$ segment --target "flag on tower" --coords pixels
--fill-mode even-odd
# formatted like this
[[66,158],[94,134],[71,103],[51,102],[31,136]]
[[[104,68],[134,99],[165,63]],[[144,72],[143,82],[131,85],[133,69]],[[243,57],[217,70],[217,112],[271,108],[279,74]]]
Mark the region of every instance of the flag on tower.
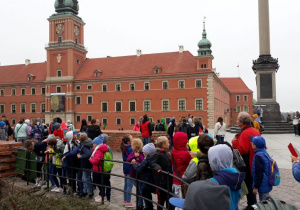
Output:
[[239,64],[237,66],[239,69]]

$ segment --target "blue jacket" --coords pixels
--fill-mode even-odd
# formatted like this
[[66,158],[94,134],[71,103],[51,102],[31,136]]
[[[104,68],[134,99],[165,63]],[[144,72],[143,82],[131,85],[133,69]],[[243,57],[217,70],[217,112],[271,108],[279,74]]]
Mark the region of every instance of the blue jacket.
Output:
[[267,193],[271,191],[272,190],[272,186],[269,183],[270,172],[269,165],[269,159],[262,154],[266,154],[269,158],[269,154],[268,154],[265,149],[258,149],[254,151],[255,153],[255,155],[253,159],[252,173],[253,177],[253,188],[257,188],[259,193]]
[[237,169],[233,168],[224,168],[226,169],[222,169],[216,172],[211,180],[216,182],[220,184],[221,185],[227,185],[229,190],[231,202],[230,206],[230,210],[238,210],[238,203],[240,198],[241,192],[241,185],[245,178],[246,174],[243,172],[239,172]]
[[[122,156],[123,160],[125,163],[128,157],[130,153],[131,154],[133,150],[132,149],[131,145],[125,145],[126,149],[125,153],[123,150],[122,152]],[[124,162],[123,166],[123,173],[126,174],[130,174],[131,172],[131,164],[125,164]]]
[[292,172],[294,177],[296,181],[300,182],[300,162],[296,163],[294,163],[292,168]]

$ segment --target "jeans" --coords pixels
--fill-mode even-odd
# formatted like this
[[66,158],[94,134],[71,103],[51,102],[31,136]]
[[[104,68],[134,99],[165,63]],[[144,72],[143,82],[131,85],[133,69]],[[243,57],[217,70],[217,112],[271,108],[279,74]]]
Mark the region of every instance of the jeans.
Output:
[[25,142],[27,138],[27,137],[18,137],[17,140],[17,142],[22,142],[23,146]]
[[220,135],[216,135],[217,141],[220,142],[224,142],[224,136]]
[[151,139],[151,137],[143,137],[143,144],[144,146],[149,143],[150,143]]
[[[82,180],[84,181],[83,186],[83,193],[88,193],[89,195],[93,194],[93,189],[92,184],[86,183],[84,182],[89,182],[91,183],[92,181],[91,176],[91,172],[89,171],[82,171]],[[91,169],[85,168],[86,170],[90,170]]]
[[[124,191],[128,191],[128,187],[129,179],[126,177],[130,177],[130,174],[125,174],[123,175],[127,178],[124,179]],[[126,203],[130,203],[131,201],[131,194],[129,193],[124,192],[124,200]]]
[[259,193],[259,200],[262,201],[267,200],[268,196],[269,198],[269,193]]
[[57,172],[57,170],[56,166],[50,165],[49,166],[49,171],[51,175],[50,174],[49,178],[53,187],[55,185],[56,187],[60,187],[59,184],[58,180],[56,176]]
[[79,170],[77,173],[77,180],[79,180],[77,183],[77,191],[79,192],[83,192],[84,185],[83,182],[79,182],[83,180],[83,171]]
[[[128,178],[129,182],[128,180],[128,186],[127,191],[132,192],[132,188],[134,184],[135,187],[137,187],[137,184],[135,180],[129,179]],[[139,197],[138,200],[138,206],[142,206],[143,204],[143,199]],[[141,196],[142,195],[140,186],[138,190],[137,192],[138,193],[136,194]],[[140,183],[138,184],[140,185]]]
[[[111,190],[110,175],[105,174],[105,175],[100,173],[94,172],[93,173],[93,183],[97,184],[99,189],[99,194],[103,199],[106,195],[108,201],[110,201],[111,194]],[[103,179],[103,186],[99,186],[101,185],[101,179]],[[106,187],[107,186],[109,187]]]
[[170,149],[174,148],[173,147],[173,136],[171,136],[170,139]]

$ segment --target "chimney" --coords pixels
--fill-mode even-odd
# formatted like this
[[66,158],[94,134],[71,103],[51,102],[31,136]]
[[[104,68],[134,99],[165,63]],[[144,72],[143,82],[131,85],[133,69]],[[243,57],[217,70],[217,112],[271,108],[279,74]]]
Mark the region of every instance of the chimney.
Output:
[[183,45],[179,45],[179,53],[182,54],[184,50],[184,46]]
[[30,63],[30,59],[25,59],[25,64],[27,67]]
[[137,49],[137,57],[140,57],[141,56],[141,52],[143,52],[139,49]]

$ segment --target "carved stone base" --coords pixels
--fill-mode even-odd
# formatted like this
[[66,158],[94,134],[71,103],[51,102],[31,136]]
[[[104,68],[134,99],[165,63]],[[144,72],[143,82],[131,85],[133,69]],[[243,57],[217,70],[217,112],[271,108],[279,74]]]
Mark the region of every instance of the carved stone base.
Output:
[[278,103],[260,103],[262,104],[257,103],[256,105],[265,105],[267,106],[262,106],[263,111],[263,115],[262,120],[264,122],[275,122],[273,121],[279,122],[281,121],[281,117],[280,106]]

